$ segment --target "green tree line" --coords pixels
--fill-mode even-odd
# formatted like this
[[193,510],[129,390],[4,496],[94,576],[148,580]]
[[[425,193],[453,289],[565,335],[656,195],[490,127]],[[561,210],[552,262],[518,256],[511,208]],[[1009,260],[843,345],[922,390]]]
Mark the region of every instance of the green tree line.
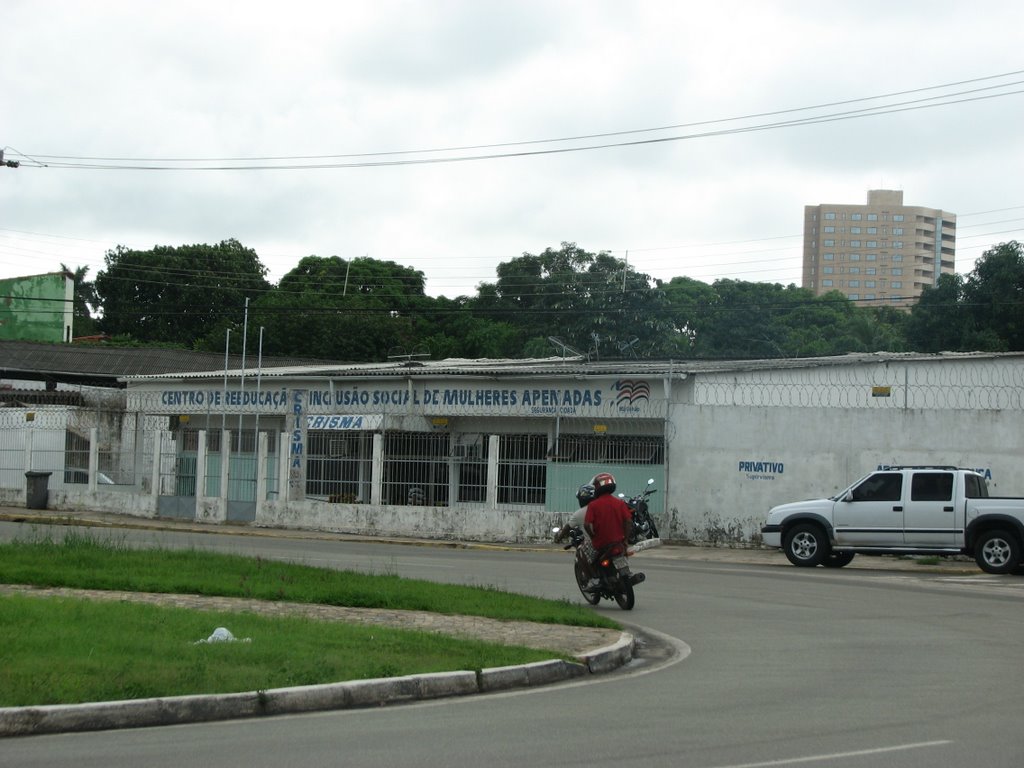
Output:
[[721,279],[710,284],[682,276],[666,281],[654,279],[606,252],[591,253],[567,242],[538,254],[525,253],[497,266],[497,280],[479,284],[475,296],[428,297],[423,272],[393,262],[367,258],[305,257],[274,286],[255,251],[232,239],[214,245],[202,244],[138,251],[120,247],[107,252],[104,267],[90,283],[86,269],[71,270],[76,277],[76,323],[117,343],[171,346],[221,352],[228,337],[234,352],[240,351],[246,317],[250,351],[261,328],[263,355],[360,362],[415,356],[434,358],[519,358],[581,353],[593,359],[662,358],[728,359],[823,356],[876,351],[1024,351],[1024,248],[1015,240],[987,250],[968,275],[943,275],[910,310],[861,306],[836,291],[819,297],[799,286]]

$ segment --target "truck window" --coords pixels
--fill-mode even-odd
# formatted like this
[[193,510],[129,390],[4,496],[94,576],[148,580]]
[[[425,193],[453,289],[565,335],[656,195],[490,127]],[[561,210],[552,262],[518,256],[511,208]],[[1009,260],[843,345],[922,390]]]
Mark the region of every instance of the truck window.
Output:
[[981,476],[973,474],[965,474],[965,494],[966,498],[988,498],[989,494],[987,485]]
[[918,472],[913,474],[911,486],[911,501],[948,501],[952,500],[954,477],[951,472]]
[[899,501],[902,497],[902,484],[903,476],[899,473],[874,473],[852,490],[853,501]]

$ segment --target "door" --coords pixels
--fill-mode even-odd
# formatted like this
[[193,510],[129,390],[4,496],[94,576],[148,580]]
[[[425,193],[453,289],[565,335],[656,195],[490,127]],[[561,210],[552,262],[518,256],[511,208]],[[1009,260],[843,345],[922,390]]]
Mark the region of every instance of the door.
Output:
[[837,544],[849,546],[902,546],[904,541],[903,473],[898,472],[877,472],[867,477],[852,490],[850,500],[839,499],[834,504],[834,531]]
[[953,547],[960,531],[955,525],[954,489],[955,477],[953,472],[935,471],[916,471],[911,474],[910,495],[905,508],[905,545],[915,547]]

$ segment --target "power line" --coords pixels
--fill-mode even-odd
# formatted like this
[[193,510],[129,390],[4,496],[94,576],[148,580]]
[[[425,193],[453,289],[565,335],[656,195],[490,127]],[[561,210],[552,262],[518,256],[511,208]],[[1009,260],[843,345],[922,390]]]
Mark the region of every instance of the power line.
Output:
[[[64,155],[23,155],[25,166],[93,170],[181,170],[204,171],[255,170],[308,170],[431,164],[476,161],[556,154],[689,140],[809,125],[946,106],[1022,94],[1024,90],[1012,90],[999,93],[983,93],[1024,83],[1020,80],[906,101],[795,119],[674,136],[649,138],[578,146],[441,157],[422,157],[410,159],[372,160],[365,159],[517,147],[598,139],[720,124],[842,106],[1011,77],[1024,73],[1020,70],[1001,74],[870,97],[722,119],[600,134],[587,134],[574,137],[435,149],[329,155],[306,155],[241,158],[139,158],[95,158]],[[310,160],[335,161],[349,158],[364,158],[351,162],[305,162]],[[204,165],[170,165],[199,162]]]

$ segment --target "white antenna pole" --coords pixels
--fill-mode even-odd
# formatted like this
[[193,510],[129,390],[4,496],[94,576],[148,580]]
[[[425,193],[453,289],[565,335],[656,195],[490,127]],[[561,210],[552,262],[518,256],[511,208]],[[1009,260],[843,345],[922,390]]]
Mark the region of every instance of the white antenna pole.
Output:
[[[256,397],[255,440],[258,444],[260,410],[259,397],[261,390],[262,358],[262,350],[263,342],[264,328],[262,325],[259,330],[259,340],[257,370]],[[258,454],[258,446],[254,444],[254,454]]]
[[230,328],[226,330],[225,353],[224,369],[223,398],[221,409],[222,411],[222,434],[226,427],[226,401],[229,359],[230,338],[231,332]]
[[239,453],[241,453],[242,447],[242,427],[243,423],[242,402],[242,395],[244,391],[246,355],[248,312],[249,299],[246,297],[245,304],[243,327],[243,335],[240,382],[240,403],[239,424],[238,431]]

